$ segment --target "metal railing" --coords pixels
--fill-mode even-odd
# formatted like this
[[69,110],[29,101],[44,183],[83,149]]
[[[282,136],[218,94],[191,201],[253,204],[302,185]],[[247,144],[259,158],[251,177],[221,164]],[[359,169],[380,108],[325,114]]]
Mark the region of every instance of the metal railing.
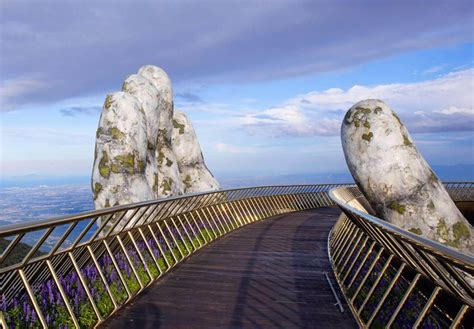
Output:
[[11,324],[21,327],[90,327],[97,326],[176,265],[204,246],[229,232],[256,221],[276,215],[334,204],[327,194],[330,189],[349,184],[325,184],[321,185],[271,186],[216,191],[144,202],[51,219],[0,227],[0,324],[6,328]]
[[[385,327],[410,328],[415,327],[444,328],[473,327],[473,311],[474,257],[402,229],[365,212],[368,204],[357,187],[336,188],[329,193],[332,200],[342,209],[343,213],[331,232],[328,241],[331,261],[337,280],[356,319],[363,328],[378,328]],[[474,183],[447,183],[446,187],[454,201],[474,201]]]

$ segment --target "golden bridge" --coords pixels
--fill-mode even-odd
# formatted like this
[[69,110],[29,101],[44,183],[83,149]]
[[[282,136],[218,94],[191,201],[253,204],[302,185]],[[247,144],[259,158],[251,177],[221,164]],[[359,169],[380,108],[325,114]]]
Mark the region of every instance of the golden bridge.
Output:
[[[98,327],[193,328],[474,328],[473,293],[474,258],[470,256],[397,227],[376,217],[358,188],[350,184],[325,184],[319,185],[270,186],[215,191],[144,202],[57,218],[0,227],[0,323],[5,328],[79,328]],[[474,183],[445,183],[450,195],[462,211],[470,212],[474,201]]]

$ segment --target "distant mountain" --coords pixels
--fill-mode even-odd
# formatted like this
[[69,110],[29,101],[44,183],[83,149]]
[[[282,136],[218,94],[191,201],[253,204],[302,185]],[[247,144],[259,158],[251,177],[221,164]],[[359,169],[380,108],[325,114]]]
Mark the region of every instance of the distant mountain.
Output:
[[44,185],[56,186],[59,185],[84,184],[90,184],[90,176],[50,176],[34,174],[22,176],[1,177],[0,182],[0,188],[19,187],[30,187]]
[[[286,184],[308,184],[353,182],[352,176],[348,172],[330,173],[303,173],[275,175],[248,175],[242,176],[237,173],[233,174],[217,175],[222,184],[222,188],[230,188],[248,186]],[[52,186],[80,184],[90,185],[90,176],[75,176],[53,177],[33,174],[33,175],[2,177],[0,180],[0,188],[15,187],[29,187],[43,185],[48,185]],[[474,164],[458,164],[454,165],[433,165],[432,168],[443,181],[474,181]]]

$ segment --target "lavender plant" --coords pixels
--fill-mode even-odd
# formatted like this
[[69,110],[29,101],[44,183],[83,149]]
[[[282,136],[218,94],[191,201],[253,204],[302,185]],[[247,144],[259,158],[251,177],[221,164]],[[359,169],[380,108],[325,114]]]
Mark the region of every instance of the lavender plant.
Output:
[[[114,309],[113,298],[119,306],[129,298],[127,290],[134,296],[141,288],[140,283],[144,286],[167,270],[167,263],[171,266],[175,263],[175,257],[178,261],[194,249],[193,245],[199,245],[197,237],[193,237],[192,241],[175,228],[171,228],[171,233],[175,238],[167,237],[168,245],[163,237],[159,237],[158,241],[161,251],[154,239],[150,238],[146,242],[140,239],[136,242],[138,250],[143,257],[144,263],[133,243],[128,243],[125,249],[126,255],[122,250],[114,253],[112,259],[107,253],[103,253],[98,259],[99,266],[109,288],[108,292],[96,265],[92,263],[84,265],[80,270],[88,289],[101,316],[106,318]],[[68,312],[67,307],[53,278],[50,278],[33,286],[35,298],[45,318],[46,324],[52,328],[75,328],[74,323]],[[73,270],[65,275],[60,275],[58,279],[81,329],[95,326],[98,320],[77,272]],[[41,324],[27,294],[24,292],[8,301],[4,294],[0,295],[0,310],[4,315],[9,328],[40,328]],[[216,236],[216,232],[201,227],[195,229],[203,241],[210,241],[212,236]],[[115,266],[114,261],[117,265],[119,272]],[[178,237],[183,236],[183,241]],[[126,287],[122,283],[122,277]]]

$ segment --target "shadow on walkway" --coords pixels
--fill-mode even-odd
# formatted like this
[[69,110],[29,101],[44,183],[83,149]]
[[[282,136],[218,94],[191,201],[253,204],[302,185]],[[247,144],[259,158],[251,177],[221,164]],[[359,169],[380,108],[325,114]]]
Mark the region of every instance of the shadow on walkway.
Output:
[[346,306],[344,314],[339,312],[323,272],[332,272],[327,257],[327,236],[339,213],[337,208],[322,208],[316,210],[306,211],[270,218],[238,230],[202,249],[154,285],[145,291],[132,302],[106,322],[102,327],[119,328],[355,328],[356,326]]

